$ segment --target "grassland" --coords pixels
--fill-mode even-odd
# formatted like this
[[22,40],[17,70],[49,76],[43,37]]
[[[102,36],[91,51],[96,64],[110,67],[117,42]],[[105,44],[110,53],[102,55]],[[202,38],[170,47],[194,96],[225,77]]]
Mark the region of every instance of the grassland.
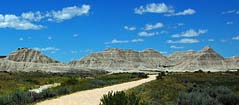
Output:
[[123,92],[110,93],[102,98],[102,105],[120,105],[119,99],[129,105],[129,103],[135,103],[131,105],[239,105],[239,72],[223,72],[213,73],[209,72],[205,73],[206,72],[198,71],[200,72],[192,73],[187,72],[185,73],[159,73],[157,80],[152,81],[134,88],[122,93]]
[[[95,73],[97,72],[91,73],[57,73],[53,73],[31,72],[27,72],[29,73],[23,72],[0,72],[0,105],[23,105],[32,103],[49,98],[57,97],[58,96],[72,93],[78,91],[89,89],[106,86],[124,82],[136,80],[147,77],[147,75],[139,73],[119,73],[115,74]],[[28,90],[35,88],[37,88],[42,85],[48,84],[52,84],[53,83],[61,83],[61,86],[60,86],[46,90],[39,94],[35,93],[28,92]]]
[[[239,72],[209,73],[200,72],[198,73],[174,73],[170,74],[170,73],[166,76],[159,75],[161,76],[156,80],[145,84],[130,90],[127,92],[137,94],[137,96],[141,97],[142,101],[147,101],[149,105],[238,105],[239,103]],[[229,102],[219,102],[221,101],[225,100],[224,101],[226,100],[231,101]],[[234,102],[235,103],[230,103],[230,102]]]

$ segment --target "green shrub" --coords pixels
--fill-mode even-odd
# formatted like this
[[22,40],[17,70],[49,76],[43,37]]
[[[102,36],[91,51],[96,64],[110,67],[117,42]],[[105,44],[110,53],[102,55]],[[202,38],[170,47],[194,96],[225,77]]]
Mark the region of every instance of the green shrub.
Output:
[[157,80],[162,79],[163,79],[164,76],[166,76],[166,73],[164,72],[159,72],[156,78]]
[[64,87],[62,87],[58,89],[57,92],[58,95],[63,95],[71,93],[71,89]]
[[141,100],[141,98],[140,98],[134,93],[126,94],[126,93],[122,91],[117,91],[119,92],[109,92],[106,96],[105,94],[101,100],[101,104],[99,105],[149,105],[148,102],[144,101],[146,100]]
[[26,105],[24,104],[29,103],[33,101],[33,100],[30,94],[26,92],[22,92],[18,91],[19,92],[16,92],[10,97],[12,102],[12,104],[21,105]]
[[80,82],[79,81],[77,78],[71,78],[69,79],[63,83],[63,86],[71,85],[75,85]]
[[223,104],[221,105],[239,105],[239,96],[237,96],[234,94],[227,94],[220,96],[216,99],[221,103]]
[[199,69],[200,70],[193,72],[196,73],[204,73],[203,70]]
[[41,93],[40,94],[41,98],[44,99],[52,97],[57,96],[57,95],[56,91],[52,90],[45,90]]

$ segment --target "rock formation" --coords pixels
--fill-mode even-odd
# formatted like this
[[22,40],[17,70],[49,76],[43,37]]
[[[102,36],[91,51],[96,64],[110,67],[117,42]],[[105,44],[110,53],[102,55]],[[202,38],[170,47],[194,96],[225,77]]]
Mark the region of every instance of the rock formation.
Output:
[[50,63],[57,63],[59,62],[50,58],[45,55],[44,55],[39,51],[33,49],[23,48],[18,48],[17,50],[13,52],[5,58],[5,59],[18,62],[26,62],[41,63],[45,64]]
[[65,72],[74,71],[78,71],[82,70],[81,68],[77,67],[72,67],[66,64],[62,63],[59,62],[48,57],[40,52],[33,49],[23,48],[18,48],[18,49],[9,55],[5,57],[5,56],[0,59],[0,71],[36,71],[55,72]]
[[185,61],[186,60],[195,58],[195,56],[197,52],[192,50],[188,50],[190,51],[180,52],[176,52],[169,56],[168,55],[169,61],[170,59],[173,63],[173,65],[177,65]]
[[65,63],[61,63],[48,57],[40,52],[32,49],[22,48],[18,49],[14,52],[7,56],[0,57],[0,71],[36,71],[59,72],[63,72],[83,70],[93,70],[91,69],[102,70],[115,71],[120,70],[120,71],[124,70],[128,71],[129,70],[135,70],[133,71],[142,70],[157,70],[180,71],[194,71],[198,70],[209,71],[218,71],[235,70],[239,70],[239,57],[225,58],[220,55],[211,48],[212,47],[206,46],[201,51],[197,52],[195,51],[177,52],[167,57],[152,49],[146,49],[143,51],[126,50],[114,48],[103,50],[105,51],[90,54],[82,58],[83,59],[73,61],[67,64]]
[[167,65],[170,64],[170,61],[164,56],[158,52],[152,49],[147,49],[141,52],[139,52],[131,50],[125,50],[113,48],[111,49],[107,49],[102,52],[94,53],[90,54],[87,56],[82,58],[82,59],[70,62],[70,65],[75,66],[88,68],[103,69],[111,69],[130,70],[139,69],[137,70],[144,69],[155,69],[163,65]]
[[211,48],[212,47],[206,46],[200,51],[196,53],[191,53],[190,57],[187,58],[182,61],[177,65],[175,65],[172,69],[176,70],[180,70],[187,71],[185,70],[192,71],[199,70],[199,69],[203,70],[218,71],[223,70],[227,70],[228,68],[227,64],[225,63],[225,59]]

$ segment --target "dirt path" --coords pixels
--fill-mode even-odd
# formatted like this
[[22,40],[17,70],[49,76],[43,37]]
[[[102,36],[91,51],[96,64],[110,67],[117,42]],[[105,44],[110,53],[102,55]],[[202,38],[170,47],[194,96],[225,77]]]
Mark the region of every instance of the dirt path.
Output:
[[121,91],[125,90],[138,86],[142,84],[156,79],[156,75],[149,75],[149,78],[143,79],[136,81],[128,82],[120,84],[118,84],[111,86],[101,88],[97,88],[95,89],[82,91],[78,92],[68,95],[60,97],[55,99],[43,101],[44,102],[37,103],[37,105],[99,105],[101,97],[105,94],[106,94],[110,91]]

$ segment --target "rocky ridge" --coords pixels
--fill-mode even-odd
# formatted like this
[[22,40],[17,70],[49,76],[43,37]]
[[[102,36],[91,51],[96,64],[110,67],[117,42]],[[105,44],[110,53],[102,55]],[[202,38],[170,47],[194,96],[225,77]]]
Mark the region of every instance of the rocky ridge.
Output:
[[133,70],[137,69],[137,70],[150,68],[148,69],[153,69],[157,68],[162,65],[166,65],[170,64],[171,61],[168,60],[167,57],[164,56],[157,51],[156,51],[152,49],[147,49],[141,52],[130,50],[126,50],[113,48],[111,49],[107,49],[102,52],[94,53],[88,55],[79,60],[77,60],[70,62],[70,65],[75,66],[88,68],[101,69],[106,69],[111,70],[109,69],[126,70]]
[[198,52],[194,51],[176,52],[166,57],[159,52],[155,50],[151,49],[146,49],[142,51],[126,50],[122,49],[114,48],[107,49],[101,52],[92,53],[78,60],[75,60],[69,63],[62,63],[49,57],[48,57],[40,52],[33,49],[24,48],[20,48],[13,52],[7,56],[0,56],[0,71],[36,71],[59,72],[64,72],[82,70],[93,70],[91,69],[102,70],[114,71],[121,70],[132,71],[145,70],[157,70],[180,71],[195,71],[197,70],[212,71],[239,70],[239,57],[225,58],[219,54],[210,47],[208,45]]

